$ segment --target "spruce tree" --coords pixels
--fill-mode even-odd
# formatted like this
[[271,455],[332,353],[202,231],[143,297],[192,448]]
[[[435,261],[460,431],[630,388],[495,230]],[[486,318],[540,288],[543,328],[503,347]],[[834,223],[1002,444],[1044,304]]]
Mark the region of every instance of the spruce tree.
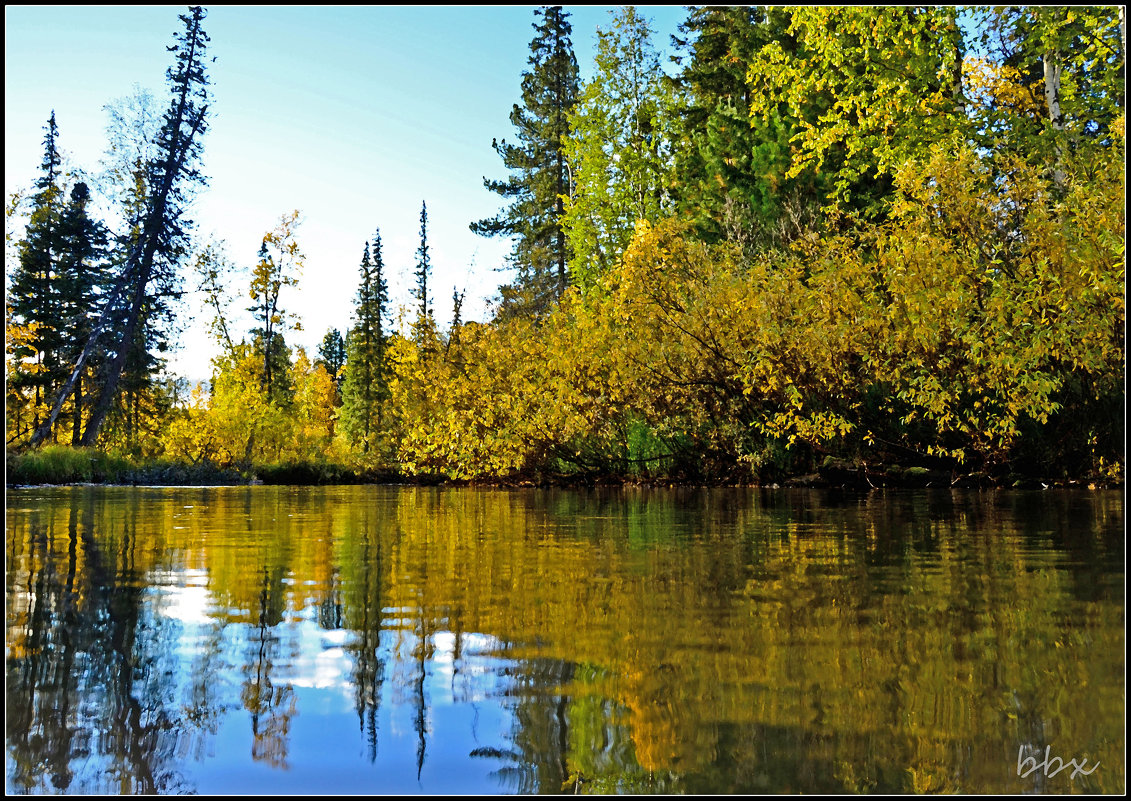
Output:
[[569,131],[568,117],[578,99],[578,68],[572,45],[569,15],[559,6],[535,9],[537,34],[531,43],[530,69],[521,75],[522,105],[514,104],[510,119],[518,135],[518,144],[508,144],[505,139],[491,142],[511,176],[503,182],[484,178],[484,186],[511,202],[498,216],[471,223],[471,230],[483,236],[514,236],[514,245],[509,261],[518,274],[512,283],[502,288],[502,313],[543,313],[567,289],[570,254],[561,222],[564,210],[562,197],[570,195],[570,176],[562,145]]
[[417,263],[415,273],[417,284],[415,294],[418,304],[418,317],[417,326],[421,334],[431,327],[432,318],[427,285],[431,267],[427,237],[427,214],[426,203],[422,202],[422,208],[420,216],[420,245],[417,251]]
[[448,340],[445,346],[445,354],[454,346],[458,349],[460,338],[460,332],[462,325],[462,308],[466,293],[466,289],[461,293],[457,287],[453,287],[452,299],[453,303],[452,312],[452,317],[449,331]]
[[673,42],[680,52],[673,60],[682,67],[673,84],[679,95],[679,136],[682,146],[675,153],[676,172],[679,176],[677,204],[681,214],[694,221],[700,235],[710,242],[726,237],[755,249],[780,239],[784,206],[788,205],[793,219],[813,220],[824,193],[812,176],[787,180],[791,157],[790,138],[797,133],[794,123],[780,114],[771,120],[750,119],[751,91],[747,82],[747,68],[756,53],[771,42],[792,49],[789,10],[748,6],[693,6]]
[[[61,249],[57,272],[58,321],[62,331],[60,357],[63,365],[75,364],[102,310],[102,294],[107,289],[108,278],[104,259],[109,236],[104,225],[90,216],[88,211],[91,195],[87,183],[80,181],[74,187],[60,220]],[[72,444],[78,445],[81,440],[82,413],[84,408],[83,376],[81,374],[74,391],[72,409]],[[88,381],[98,366],[96,358],[87,359],[85,375]]]
[[[61,224],[63,212],[63,193],[61,173],[61,158],[57,147],[58,131],[53,110],[45,129],[43,162],[31,201],[31,212],[24,239],[18,245],[19,260],[9,288],[9,300],[14,318],[23,325],[35,325],[35,333],[16,354],[18,358],[35,358],[35,367],[19,379],[33,396],[35,409],[50,401],[54,392],[67,376],[61,374],[61,347],[63,328],[60,324],[57,275],[59,258],[63,247]],[[34,425],[41,424],[37,411]]]

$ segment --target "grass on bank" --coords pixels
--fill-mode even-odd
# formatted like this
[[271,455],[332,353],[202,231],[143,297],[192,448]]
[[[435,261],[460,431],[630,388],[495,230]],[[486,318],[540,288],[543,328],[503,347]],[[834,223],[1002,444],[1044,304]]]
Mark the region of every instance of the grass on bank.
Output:
[[50,445],[43,448],[18,453],[6,452],[6,483],[12,485],[62,484],[87,483],[160,485],[231,485],[260,481],[265,484],[326,484],[353,483],[393,480],[393,476],[377,475],[336,464],[308,462],[255,465],[248,471],[220,467],[206,462],[187,464],[164,459],[137,460],[118,454],[107,453],[91,448],[78,448],[62,445]]

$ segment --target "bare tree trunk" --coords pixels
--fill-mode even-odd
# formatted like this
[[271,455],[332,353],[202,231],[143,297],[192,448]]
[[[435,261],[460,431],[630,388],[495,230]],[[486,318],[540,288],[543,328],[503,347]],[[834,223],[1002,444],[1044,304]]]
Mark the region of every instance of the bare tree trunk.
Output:
[[952,23],[951,31],[954,53],[954,63],[951,76],[952,87],[952,94],[958,115],[964,119],[967,113],[965,97],[963,87],[963,64],[965,55],[962,34],[957,21],[957,11]]
[[73,415],[72,446],[78,446],[81,440],[82,408],[83,397],[82,390],[82,380],[81,375],[76,383],[74,392]]
[[1119,9],[1120,30],[1121,34],[1122,52],[1124,63],[1126,66],[1126,54],[1127,50],[1126,37],[1126,30],[1125,15],[1126,7],[1120,4]]
[[1060,140],[1060,136],[1064,129],[1064,124],[1060,106],[1060,96],[1062,67],[1059,53],[1050,52],[1043,55],[1044,87],[1045,96],[1050,122],[1057,140],[1054,147],[1055,159],[1055,165],[1053,175],[1055,184],[1058,190],[1063,189],[1066,177],[1062,168],[1063,144]]

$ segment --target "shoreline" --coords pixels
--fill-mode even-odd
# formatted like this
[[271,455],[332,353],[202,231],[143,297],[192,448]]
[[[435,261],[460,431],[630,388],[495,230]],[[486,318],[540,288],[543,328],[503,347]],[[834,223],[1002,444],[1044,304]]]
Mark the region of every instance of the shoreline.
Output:
[[996,470],[961,470],[952,466],[870,462],[827,456],[818,466],[810,462],[794,473],[768,468],[762,476],[735,471],[712,478],[696,475],[601,472],[565,473],[533,468],[499,477],[452,478],[440,473],[406,474],[392,468],[378,468],[328,462],[266,463],[241,468],[218,466],[210,462],[185,463],[157,458],[134,458],[88,449],[57,448],[23,453],[6,452],[5,486],[9,488],[74,485],[167,487],[284,485],[291,486],[370,485],[568,489],[585,489],[619,487],[664,488],[737,487],[773,489],[834,489],[865,492],[875,489],[1014,489],[1018,490],[1069,489],[1120,489],[1124,486],[1121,468],[1104,475],[1068,475],[1066,469],[1058,477],[1000,467]]
[[1123,482],[1104,482],[1085,479],[1018,479],[1010,481],[996,481],[978,474],[963,474],[948,481],[898,482],[838,482],[824,480],[815,475],[804,475],[773,482],[717,482],[650,480],[604,478],[584,480],[559,479],[555,480],[514,479],[476,480],[412,478],[366,480],[360,477],[345,481],[274,481],[252,480],[205,482],[99,481],[47,481],[37,482],[5,481],[6,490],[67,487],[131,487],[160,489],[177,488],[211,488],[273,486],[305,487],[354,486],[423,487],[513,490],[517,489],[566,490],[623,489],[703,489],[832,490],[867,493],[877,490],[914,490],[931,489],[1015,491],[1073,490],[1085,491],[1123,490]]

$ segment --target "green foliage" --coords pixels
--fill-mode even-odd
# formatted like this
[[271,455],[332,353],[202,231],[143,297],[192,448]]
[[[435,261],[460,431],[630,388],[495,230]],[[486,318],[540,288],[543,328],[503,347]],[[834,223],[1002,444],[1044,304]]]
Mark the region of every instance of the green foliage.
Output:
[[[1124,114],[1125,58],[1119,8],[1115,6],[1097,7],[1064,6],[1060,7],[1028,7],[980,8],[973,10],[981,50],[988,55],[999,80],[1009,85],[986,95],[984,85],[977,84],[979,102],[976,118],[988,144],[997,148],[1026,148],[1055,146],[1057,142],[1091,140],[1110,144],[1113,124]],[[1056,83],[1055,105],[1060,113],[1053,120],[1047,95],[1048,83]],[[989,65],[982,61],[975,66],[983,70]]]
[[428,279],[431,273],[431,265],[429,249],[427,241],[427,214],[426,203],[422,201],[422,207],[420,217],[420,244],[417,251],[417,261],[415,273],[416,285],[414,296],[418,306],[416,329],[422,331],[429,327],[434,327],[434,321],[431,308],[428,289]]
[[88,448],[50,445],[43,448],[17,454],[9,452],[7,456],[7,480],[9,484],[53,484],[98,483],[140,485],[217,485],[242,483],[245,479],[235,470],[219,468],[210,464],[187,464],[178,460],[165,458],[149,459],[134,459],[121,454]]
[[895,171],[908,159],[920,155],[929,144],[947,139],[965,126],[960,73],[964,54],[956,9],[813,7],[790,8],[788,26],[784,34],[762,45],[750,60],[747,74],[751,119],[758,126],[784,125],[790,131],[791,155],[786,178],[817,174],[827,178],[830,206],[879,213],[890,192]]
[[51,445],[18,455],[9,454],[7,462],[7,479],[10,484],[57,484],[87,482],[115,482],[125,473],[129,464],[127,460],[88,448],[74,448],[61,445]]
[[[936,482],[963,471],[1010,483],[1040,476],[1120,481],[1124,467],[1125,247],[1123,56],[1118,9],[1014,7],[970,12],[981,26],[974,41],[954,8],[695,8],[681,29],[678,75],[664,76],[647,21],[631,6],[615,11],[610,29],[599,31],[594,77],[578,95],[567,14],[557,7],[540,10],[521,98],[511,117],[520,141],[494,145],[510,175],[485,185],[510,202],[497,216],[471,225],[478,234],[514,236],[511,266],[519,270],[491,323],[461,320],[463,294],[455,290],[451,331],[438,332],[431,305],[427,207],[422,203],[411,326],[392,335],[380,234],[364,247],[352,327],[326,333],[317,362],[287,348],[284,333],[300,326],[279,305],[282,288],[296,285],[303,258],[294,237],[296,211],[265,236],[249,289],[257,326],[243,342],[231,339],[226,284],[231,267],[218,243],[197,250],[196,266],[222,352],[207,390],[158,378],[170,310],[164,301],[187,231],[169,169],[128,157],[130,136],[117,136],[115,186],[133,215],[121,240],[150,248],[145,261],[110,251],[115,270],[136,263],[142,275],[110,317],[123,342],[105,354],[93,351],[64,415],[76,441],[91,392],[117,399],[101,442],[139,457],[174,459],[195,469],[266,470],[271,480],[329,480],[344,473],[396,469],[418,477],[599,480],[775,481],[800,473],[897,484]],[[8,443],[21,446],[42,419],[105,300],[104,230],[90,215],[82,182],[64,203],[53,117],[7,311]],[[180,126],[204,117],[203,75],[178,49],[179,81],[196,100],[169,113],[153,152],[167,154]],[[161,179],[174,205],[169,219],[141,218]],[[185,36],[201,35],[196,11]]]
[[751,89],[746,81],[749,67],[769,44],[789,41],[790,9],[776,8],[702,6],[689,9],[688,18],[680,28],[683,37],[674,39],[681,53],[673,59],[683,67],[675,77],[678,145],[674,150],[678,214],[692,221],[699,236],[711,242],[726,238],[752,252],[789,242],[813,227],[829,181],[816,173],[787,177],[791,164],[791,138],[799,131],[782,104],[759,115],[751,116]]
[[569,294],[559,309],[537,326],[515,322],[465,327],[457,359],[430,359],[411,341],[399,342],[394,360],[393,404],[403,416],[402,460],[407,470],[468,478],[554,472],[746,480],[814,469],[819,455],[882,463],[914,459],[931,467],[1031,475],[1047,468],[1025,462],[1035,454],[1104,481],[1120,477],[1124,306],[1121,227],[1124,185],[1120,159],[1101,149],[1064,161],[1067,193],[1057,201],[1056,179],[1037,164],[936,146],[926,158],[897,171],[889,222],[846,220],[846,233],[801,238],[787,250],[748,258],[733,246],[697,243],[682,222],[641,223],[623,257],[594,285],[599,291]]
[[632,5],[616,10],[608,30],[599,29],[594,77],[583,89],[570,118],[570,133],[564,149],[573,177],[562,223],[572,255],[570,269],[573,282],[586,289],[616,262],[627,246],[638,220],[656,221],[670,205],[672,139],[670,94],[664,90],[658,55],[651,42],[651,27]]
[[[8,377],[23,405],[38,407],[49,403],[49,399],[65,379],[61,353],[65,332],[60,323],[59,257],[65,247],[62,222],[65,199],[60,155],[57,146],[58,130],[53,111],[45,127],[43,163],[30,202],[30,213],[24,236],[17,244],[18,262],[8,285],[7,299],[13,321],[25,327],[25,334],[13,355],[18,363],[27,363]],[[33,411],[35,427],[39,424],[38,413]]]

